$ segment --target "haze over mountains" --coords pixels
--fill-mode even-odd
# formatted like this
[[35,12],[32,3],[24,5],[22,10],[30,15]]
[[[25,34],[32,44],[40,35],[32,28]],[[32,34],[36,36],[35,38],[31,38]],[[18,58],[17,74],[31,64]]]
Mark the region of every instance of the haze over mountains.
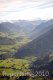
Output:
[[18,21],[6,22],[4,22],[0,23],[0,32],[6,32],[10,33],[8,32],[15,33],[13,32],[21,33],[22,35],[22,33],[26,34],[27,32],[27,34],[31,32],[36,26],[43,22],[42,20],[32,21],[20,20]]
[[21,20],[17,21],[5,22],[0,23],[0,32],[14,33],[18,33],[23,34],[27,36],[32,39],[34,39],[41,35],[42,34],[46,32],[51,28],[50,25],[52,26],[53,24],[53,20],[47,20],[49,21],[42,20],[32,21]]

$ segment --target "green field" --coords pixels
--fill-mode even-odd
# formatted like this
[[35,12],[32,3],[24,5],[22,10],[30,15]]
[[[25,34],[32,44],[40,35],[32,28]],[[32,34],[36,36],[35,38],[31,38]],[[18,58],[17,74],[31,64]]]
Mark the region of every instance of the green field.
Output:
[[36,57],[31,58],[33,57],[25,57],[27,58],[19,59],[9,58],[5,60],[0,60],[0,70],[2,73],[0,74],[2,74],[4,70],[5,72],[10,74],[11,72],[11,74],[14,73],[20,72],[25,73],[30,71],[29,67],[31,63],[32,62],[36,60]]

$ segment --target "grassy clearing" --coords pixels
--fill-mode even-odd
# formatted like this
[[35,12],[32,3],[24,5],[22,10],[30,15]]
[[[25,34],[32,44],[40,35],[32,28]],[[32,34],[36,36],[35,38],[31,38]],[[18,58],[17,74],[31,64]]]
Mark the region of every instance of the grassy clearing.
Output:
[[[30,57],[26,58],[20,59],[9,58],[5,60],[0,60],[0,71],[3,71],[1,72],[5,71],[7,73],[15,73],[20,72],[24,73],[29,71],[29,67],[31,63],[31,61],[32,61],[36,60],[36,57],[30,58]],[[34,58],[34,60],[32,59]]]
[[11,73],[18,73],[16,72],[20,73],[20,72],[24,73],[28,71],[29,71],[29,66],[30,62],[28,60],[22,59],[17,59],[9,58],[11,59],[1,60],[0,61],[0,71],[3,73],[4,70],[5,72],[11,74],[9,73],[13,74]]

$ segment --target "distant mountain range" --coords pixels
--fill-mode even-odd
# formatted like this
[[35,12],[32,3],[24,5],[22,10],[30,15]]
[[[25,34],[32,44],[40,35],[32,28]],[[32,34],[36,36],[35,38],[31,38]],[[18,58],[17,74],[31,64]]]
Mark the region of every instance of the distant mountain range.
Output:
[[12,33],[16,32],[22,34],[23,34],[23,33],[27,35],[28,34],[33,30],[34,30],[36,26],[43,22],[42,20],[32,21],[21,20],[17,21],[5,22],[0,23],[0,32],[5,32]]

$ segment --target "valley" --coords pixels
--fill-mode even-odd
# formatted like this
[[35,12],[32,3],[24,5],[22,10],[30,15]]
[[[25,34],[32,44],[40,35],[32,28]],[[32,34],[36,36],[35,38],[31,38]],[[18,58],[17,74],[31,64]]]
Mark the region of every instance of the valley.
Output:
[[[45,20],[32,21],[28,21],[22,20],[20,21],[15,21],[14,23],[14,21],[10,23],[11,22],[6,22],[0,23],[0,80],[53,80],[53,20],[43,21]],[[44,71],[43,70],[49,71],[50,75],[48,76],[36,76],[34,77],[36,69],[38,71],[42,70],[40,71]],[[27,73],[29,74],[26,74]],[[9,75],[6,75],[7,74]]]

